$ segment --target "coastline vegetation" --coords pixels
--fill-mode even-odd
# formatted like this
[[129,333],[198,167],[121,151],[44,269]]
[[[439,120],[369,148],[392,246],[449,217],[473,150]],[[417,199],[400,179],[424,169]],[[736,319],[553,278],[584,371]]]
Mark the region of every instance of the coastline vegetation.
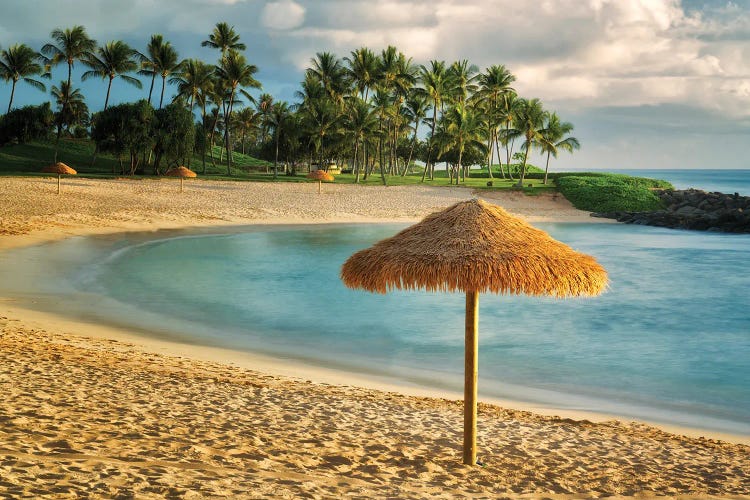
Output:
[[[39,52],[21,42],[0,51],[0,77],[15,87],[20,81],[47,93],[47,87],[40,79],[51,79],[56,66],[66,66],[66,78],[52,88],[53,104],[13,109],[13,94],[0,127],[0,145],[55,138],[55,150],[48,161],[69,161],[59,149],[60,139],[92,137],[96,144],[92,164],[105,152],[117,156],[120,175],[162,175],[167,169],[200,157],[200,173],[207,174],[207,160],[216,169],[215,147],[219,146],[218,163],[226,165],[226,176],[234,177],[235,150],[273,163],[274,180],[280,173],[295,176],[298,170],[325,169],[334,164],[353,174],[355,184],[376,176],[385,184],[407,176],[414,162],[423,166],[420,182],[436,182],[436,164],[443,165],[451,184],[460,185],[482,170],[491,181],[496,176],[524,186],[530,152],[537,149],[545,159],[545,171],[560,151],[574,152],[580,142],[570,135],[574,127],[536,99],[519,96],[512,86],[516,78],[504,65],[493,65],[482,71],[466,59],[450,62],[434,60],[420,66],[392,45],[378,52],[363,46],[342,58],[331,52],[318,52],[310,61],[294,103],[279,101],[269,94],[249,92],[262,87],[255,75],[259,69],[245,58],[246,47],[233,27],[220,21],[200,44],[219,53],[216,63],[180,58],[177,48],[155,33],[142,51],[117,40],[99,43],[89,37],[84,26],[54,29]],[[107,91],[103,109],[92,113],[72,75],[76,62],[86,67],[80,79],[101,78]],[[121,81],[143,90],[143,101],[111,105],[122,85]],[[513,164],[521,165],[515,175],[510,171]],[[488,166],[498,164],[497,174]],[[169,97],[168,88],[177,90]]]
[[[550,160],[563,151],[571,153],[581,147],[571,125],[537,99],[518,96],[513,87],[516,78],[504,65],[493,65],[482,71],[465,59],[450,63],[436,59],[420,66],[392,45],[378,53],[364,46],[341,58],[330,52],[319,52],[311,59],[293,103],[278,101],[268,93],[250,94],[250,90],[263,88],[255,76],[259,68],[247,61],[239,34],[228,23],[220,22],[200,45],[219,52],[216,64],[194,59],[180,59],[177,49],[160,34],[154,34],[142,52],[116,40],[101,45],[87,35],[84,26],[54,30],[39,52],[21,43],[0,51],[0,77],[13,85],[7,114],[0,116],[0,173],[31,174],[50,162],[67,161],[83,176],[158,176],[181,164],[196,170],[200,175],[218,179],[307,182],[305,174],[315,169],[332,170],[338,183],[458,185],[476,189],[516,189],[534,193],[558,189],[578,208],[595,211],[659,209],[659,201],[648,189],[665,186],[660,182],[615,175],[589,174],[549,174]],[[48,88],[37,78],[50,79],[57,65],[67,67],[66,78],[50,88],[51,102],[13,109],[15,87],[20,81],[45,92]],[[72,77],[76,61],[86,67],[81,80],[100,77],[107,87],[103,110],[92,113]],[[144,91],[143,100],[110,104],[121,80]],[[535,149],[545,161],[543,170],[529,164],[529,153]],[[167,96],[168,82],[177,93]]]

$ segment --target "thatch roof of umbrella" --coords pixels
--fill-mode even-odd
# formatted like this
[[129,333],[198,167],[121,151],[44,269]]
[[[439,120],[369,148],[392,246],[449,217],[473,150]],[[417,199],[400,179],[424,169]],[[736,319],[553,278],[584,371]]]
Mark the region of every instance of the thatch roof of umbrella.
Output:
[[334,181],[334,176],[329,173],[323,170],[314,170],[307,175],[307,179],[308,178],[319,181],[331,182]]
[[180,187],[180,192],[183,192],[183,182],[184,178],[192,178],[197,177],[197,174],[191,170],[183,166],[179,166],[169,170],[164,175],[174,177],[179,177],[181,182]]
[[43,168],[42,171],[44,173],[52,173],[60,175],[62,174],[67,175],[73,175],[77,174],[77,171],[62,162],[58,162]]
[[333,182],[335,178],[331,174],[323,170],[316,170],[311,172],[307,176],[308,178],[313,179],[318,181],[318,193],[322,192],[321,191],[321,181],[329,182]]
[[50,173],[57,174],[58,181],[57,188],[57,194],[60,194],[60,181],[61,175],[74,175],[78,172],[74,169],[61,162],[58,162],[47,166],[43,168],[41,172],[46,173]]
[[168,176],[186,178],[192,178],[197,177],[197,174],[193,171],[183,166],[179,166],[174,168],[167,171],[164,175]]
[[597,295],[607,287],[607,273],[593,257],[577,252],[497,206],[475,199],[456,204],[440,212],[427,216],[423,221],[404,230],[397,234],[351,256],[342,266],[341,277],[346,286],[382,293],[392,289],[426,289],[430,291],[466,291],[464,415],[464,432],[463,463],[469,465],[476,465],[477,377],[478,347],[478,293],[485,292],[509,294],[547,295],[557,297]]
[[546,295],[561,297],[599,294],[607,286],[607,272],[590,256],[576,252],[566,245],[551,238],[548,234],[513,216],[500,207],[476,199],[458,203],[441,212],[427,216],[423,221],[350,257],[343,266],[341,276],[347,286],[382,293],[390,289],[410,289],[423,288],[429,291],[470,291],[506,294]]

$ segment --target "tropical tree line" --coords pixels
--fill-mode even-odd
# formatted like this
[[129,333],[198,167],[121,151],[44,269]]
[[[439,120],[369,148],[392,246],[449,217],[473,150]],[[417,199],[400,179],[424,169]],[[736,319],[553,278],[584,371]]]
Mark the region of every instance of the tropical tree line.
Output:
[[[445,163],[451,183],[458,184],[471,174],[469,166],[480,165],[491,179],[496,175],[523,184],[530,151],[539,151],[547,163],[561,151],[573,152],[580,144],[571,134],[574,126],[543,106],[541,100],[519,97],[514,88],[515,77],[504,65],[493,65],[481,72],[466,59],[450,63],[436,59],[420,66],[392,45],[378,52],[363,46],[342,59],[330,52],[319,52],[311,59],[293,103],[278,101],[265,92],[255,98],[248,90],[262,88],[254,76],[259,69],[244,57],[246,47],[232,26],[219,22],[201,45],[218,51],[218,61],[213,64],[196,59],[180,59],[177,50],[159,34],[154,34],[142,52],[118,40],[98,45],[81,26],[51,31],[51,41],[37,51],[21,43],[0,51],[0,77],[12,85],[7,113],[11,111],[17,83],[22,81],[46,92],[42,79],[50,77],[54,66],[67,65],[67,78],[50,89],[56,108],[54,115],[56,144],[61,136],[90,133],[100,150],[125,151],[112,129],[112,112],[106,115],[115,79],[142,89],[145,82],[149,90],[143,104],[132,104],[143,113],[154,113],[172,105],[185,109],[195,119],[192,150],[197,142],[205,173],[207,152],[215,165],[214,144],[220,143],[219,163],[226,157],[227,175],[231,175],[233,149],[273,160],[275,177],[282,163],[285,172],[294,173],[298,165],[325,167],[332,164],[349,166],[357,182],[377,173],[385,184],[388,176],[408,174],[420,160],[422,180],[434,179],[436,164]],[[87,67],[80,79],[99,78],[107,84],[103,111],[90,115],[84,97],[71,78],[76,62]],[[130,157],[131,170],[153,161],[158,172],[159,155],[155,141],[147,141],[151,149]],[[165,108],[165,91],[168,83],[176,86],[176,91]],[[119,107],[115,112],[131,117],[134,109]],[[512,170],[512,158],[519,158],[520,168]],[[500,165],[494,174],[492,165]]]

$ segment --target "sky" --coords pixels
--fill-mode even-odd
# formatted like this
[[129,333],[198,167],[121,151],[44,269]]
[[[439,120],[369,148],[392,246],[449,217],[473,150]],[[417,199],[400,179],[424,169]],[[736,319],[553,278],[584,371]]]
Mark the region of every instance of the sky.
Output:
[[[701,168],[750,168],[750,0],[512,0],[274,0],[0,0],[0,48],[23,42],[38,50],[49,41],[50,30],[82,24],[96,41],[122,40],[142,52],[152,34],[160,33],[177,48],[181,58],[195,57],[214,63],[219,52],[200,46],[217,22],[225,21],[234,26],[247,46],[246,57],[259,68],[256,78],[264,85],[262,90],[290,103],[315,52],[332,51],[342,58],[363,45],[379,52],[388,45],[394,45],[419,65],[434,59],[449,61],[467,59],[481,69],[503,63],[517,78],[514,87],[521,97],[540,98],[546,107],[573,124],[582,149],[571,155],[563,151],[550,167],[554,169]],[[100,80],[77,81],[93,111],[102,108],[107,86]],[[148,81],[140,91],[117,79],[113,85],[111,103],[131,101],[147,96]],[[41,92],[19,82],[13,105],[37,104],[50,99]],[[55,67],[48,89],[68,76],[66,66]],[[7,106],[11,86],[0,81],[0,110]],[[165,96],[173,96],[174,90],[168,87]],[[76,67],[74,79],[84,68]]]

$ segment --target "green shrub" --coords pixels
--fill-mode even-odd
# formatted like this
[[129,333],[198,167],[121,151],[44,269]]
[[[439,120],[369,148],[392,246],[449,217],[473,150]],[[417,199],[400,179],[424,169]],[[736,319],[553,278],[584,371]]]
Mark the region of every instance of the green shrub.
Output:
[[555,179],[561,193],[578,209],[596,212],[631,211],[635,212],[657,210],[663,208],[661,201],[651,190],[655,188],[673,189],[672,185],[666,181],[639,177],[633,177],[621,174],[591,173],[562,173],[556,175]]

